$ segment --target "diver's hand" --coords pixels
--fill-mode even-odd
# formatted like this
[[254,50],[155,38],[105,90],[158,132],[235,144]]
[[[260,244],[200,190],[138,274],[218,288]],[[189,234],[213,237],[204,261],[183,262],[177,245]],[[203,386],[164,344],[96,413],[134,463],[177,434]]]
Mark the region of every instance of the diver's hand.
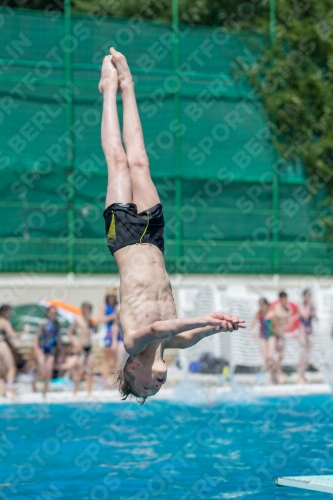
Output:
[[215,327],[216,331],[227,331],[231,332],[240,328],[246,328],[245,324],[245,320],[241,319],[234,315],[229,314],[220,312],[213,312],[206,316],[207,325]]

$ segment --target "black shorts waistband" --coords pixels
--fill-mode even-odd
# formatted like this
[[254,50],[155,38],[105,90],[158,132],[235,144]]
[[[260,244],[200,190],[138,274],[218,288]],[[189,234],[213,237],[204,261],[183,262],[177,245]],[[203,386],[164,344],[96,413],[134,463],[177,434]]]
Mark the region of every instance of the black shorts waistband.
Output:
[[148,212],[153,216],[156,212],[162,209],[162,207],[161,203],[159,203],[154,206],[150,208],[148,208],[140,212],[138,212],[137,207],[137,205],[133,203],[113,203],[108,207],[104,210],[103,215],[105,217],[109,215],[113,211],[117,210],[121,210],[131,212],[139,216],[144,216]]

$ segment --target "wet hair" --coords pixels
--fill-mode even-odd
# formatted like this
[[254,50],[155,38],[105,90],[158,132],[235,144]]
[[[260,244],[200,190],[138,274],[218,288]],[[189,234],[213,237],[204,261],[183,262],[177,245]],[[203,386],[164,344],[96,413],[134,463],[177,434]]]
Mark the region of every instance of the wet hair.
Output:
[[93,307],[91,303],[87,302],[83,302],[81,305],[81,309],[89,309],[87,310],[92,311],[93,309]]
[[279,294],[279,298],[281,299],[282,298],[287,298],[287,293],[283,291],[282,290]]
[[141,396],[134,391],[133,386],[135,377],[134,374],[128,371],[128,367],[134,360],[136,356],[130,355],[127,359],[124,366],[117,371],[117,381],[119,384],[119,391],[122,397],[121,400],[125,400],[131,395],[135,396],[140,405],[144,404],[148,396]]
[[270,304],[267,300],[267,299],[263,297],[259,299],[259,302],[263,303],[267,306],[270,306]]
[[9,310],[12,310],[12,307],[8,304],[3,304],[0,308],[0,316],[3,317],[5,313],[6,314]]

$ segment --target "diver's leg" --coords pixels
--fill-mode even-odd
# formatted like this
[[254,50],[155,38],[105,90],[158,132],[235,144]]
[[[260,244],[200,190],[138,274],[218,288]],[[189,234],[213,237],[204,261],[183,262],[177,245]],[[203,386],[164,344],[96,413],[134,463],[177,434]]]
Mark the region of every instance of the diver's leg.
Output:
[[103,95],[103,108],[101,132],[102,146],[107,164],[108,172],[108,182],[106,198],[106,208],[114,203],[132,203],[132,192],[130,175],[128,167],[126,155],[122,145],[116,99],[118,84],[118,78],[117,71],[112,62],[112,56],[106,56],[103,61],[100,81],[98,86],[99,90]]
[[138,206],[138,213],[159,203],[160,203],[159,197],[155,186],[151,178],[148,158],[145,147],[141,123],[138,110],[134,89],[134,85],[131,73],[125,57],[119,52],[112,48],[110,50],[112,57],[117,69],[123,104],[123,136],[130,173],[131,182],[133,197],[133,202]]

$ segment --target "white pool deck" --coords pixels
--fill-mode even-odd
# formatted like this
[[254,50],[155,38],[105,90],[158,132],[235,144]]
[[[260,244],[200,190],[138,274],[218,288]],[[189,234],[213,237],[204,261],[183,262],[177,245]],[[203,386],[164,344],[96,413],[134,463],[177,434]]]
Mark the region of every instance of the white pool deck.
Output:
[[[160,401],[168,401],[177,404],[201,404],[222,403],[224,399],[229,400],[248,401],[262,397],[276,397],[301,396],[325,394],[332,394],[332,387],[328,384],[321,383],[303,384],[261,385],[237,384],[229,385],[228,382],[218,385],[211,385],[207,384],[207,379],[201,380],[201,376],[194,376],[165,387],[152,399]],[[17,388],[17,399],[13,401],[6,398],[0,398],[0,405],[15,404],[47,404],[49,403],[62,404],[98,402],[104,403],[121,402],[120,396],[118,390],[95,390],[90,398],[85,390],[80,390],[74,398],[72,390],[52,390],[44,397],[41,392],[31,392],[31,386],[22,385]]]
[[320,492],[333,493],[333,475],[323,475],[321,476],[302,476],[284,477],[280,477],[276,479],[276,484],[279,486],[287,486],[302,489],[315,491]]

